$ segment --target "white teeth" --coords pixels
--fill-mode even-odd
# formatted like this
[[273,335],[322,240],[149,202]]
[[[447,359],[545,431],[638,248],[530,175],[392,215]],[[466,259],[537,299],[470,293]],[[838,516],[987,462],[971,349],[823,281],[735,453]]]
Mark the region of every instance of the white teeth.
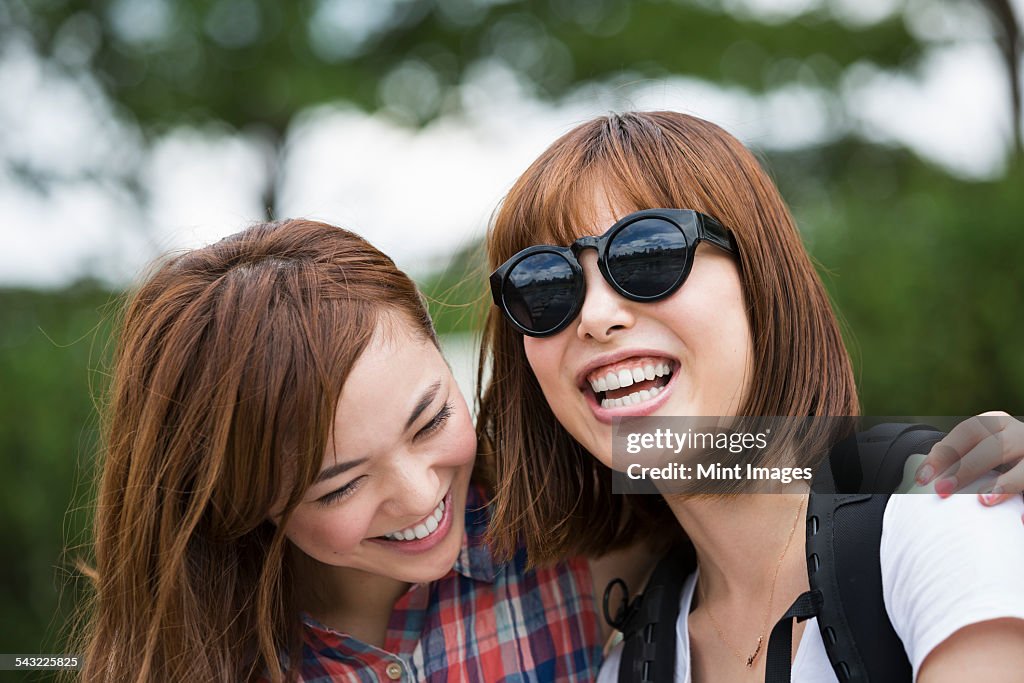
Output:
[[436,531],[444,514],[445,506],[443,499],[431,514],[421,523],[409,528],[385,534],[385,538],[398,541],[408,541],[425,538]]
[[590,384],[593,390],[598,393],[630,386],[634,383],[646,380],[652,380],[656,377],[663,376],[670,373],[670,365],[663,362],[658,363],[649,363],[638,367],[622,369],[616,372],[608,372],[603,376],[590,379]]
[[654,387],[650,389],[634,392],[622,397],[612,399],[606,398],[601,400],[601,407],[607,409],[635,405],[648,401],[652,399],[661,393],[662,388]]

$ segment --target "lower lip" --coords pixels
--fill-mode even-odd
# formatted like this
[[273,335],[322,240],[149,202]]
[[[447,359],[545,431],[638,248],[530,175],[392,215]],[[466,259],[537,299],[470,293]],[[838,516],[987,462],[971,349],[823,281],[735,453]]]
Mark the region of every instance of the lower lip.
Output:
[[654,413],[666,402],[673,389],[679,374],[679,368],[676,367],[669,382],[663,387],[657,396],[643,403],[612,408],[603,408],[598,401],[596,393],[592,391],[584,391],[588,404],[599,422],[611,425],[614,418],[619,417],[646,416]]
[[444,510],[437,529],[426,537],[409,541],[398,541],[381,538],[372,538],[367,540],[382,545],[397,552],[412,554],[421,553],[432,549],[445,539],[452,526],[452,505],[451,500],[452,496],[451,489],[444,498]]

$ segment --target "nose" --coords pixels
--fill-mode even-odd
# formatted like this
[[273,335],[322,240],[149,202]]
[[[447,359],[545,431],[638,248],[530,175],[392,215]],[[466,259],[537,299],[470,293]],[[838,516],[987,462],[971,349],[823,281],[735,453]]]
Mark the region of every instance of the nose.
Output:
[[391,476],[393,483],[389,498],[389,513],[393,516],[413,521],[423,518],[432,512],[437,505],[441,492],[441,481],[437,473],[437,465],[432,458],[424,459],[423,453],[404,453],[399,457],[393,458]]
[[579,255],[578,259],[584,272],[586,287],[585,298],[579,314],[576,334],[582,340],[593,339],[601,342],[608,341],[615,332],[632,328],[636,322],[631,302],[618,294],[603,277],[598,267],[596,252],[588,249]]

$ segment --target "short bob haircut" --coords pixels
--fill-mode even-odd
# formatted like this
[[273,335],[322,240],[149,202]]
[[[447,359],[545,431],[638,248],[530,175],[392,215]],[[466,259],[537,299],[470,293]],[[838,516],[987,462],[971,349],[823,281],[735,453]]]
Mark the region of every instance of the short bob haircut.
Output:
[[[597,201],[606,201],[621,214],[649,208],[687,208],[710,214],[732,230],[739,247],[741,280],[746,300],[753,347],[752,385],[739,416],[853,416],[860,413],[851,363],[826,292],[803,246],[793,218],[773,183],[750,151],[720,127],[698,118],[674,112],[634,112],[600,117],[581,124],[553,143],[516,181],[497,212],[487,238],[488,259],[492,270],[525,247],[540,243],[568,245],[591,227]],[[680,529],[660,496],[611,495],[611,471],[583,449],[558,422],[546,402],[525,355],[522,338],[493,306],[488,314],[481,358],[491,364],[491,382],[480,390],[478,429],[482,447],[494,463],[498,482],[492,520],[492,543],[499,554],[510,552],[517,543],[525,543],[531,562],[541,563],[576,554],[595,556],[640,540],[662,546],[668,528]]]

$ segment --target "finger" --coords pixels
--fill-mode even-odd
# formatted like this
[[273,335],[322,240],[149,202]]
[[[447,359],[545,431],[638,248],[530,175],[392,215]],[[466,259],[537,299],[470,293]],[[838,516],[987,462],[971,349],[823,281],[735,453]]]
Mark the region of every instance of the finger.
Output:
[[1024,463],[1023,461],[998,477],[989,491],[980,494],[981,503],[992,506],[1014,497],[1024,491]]
[[943,496],[974,482],[984,475],[1005,464],[1016,464],[1024,455],[1024,424],[1013,419],[1004,429],[993,434],[980,442],[942,475],[935,484],[936,492]]
[[954,427],[944,438],[934,445],[914,475],[918,484],[923,485],[933,480],[936,476],[950,469],[967,453],[991,435],[1005,428],[1007,424],[1015,420],[1005,412],[988,412],[965,420]]

